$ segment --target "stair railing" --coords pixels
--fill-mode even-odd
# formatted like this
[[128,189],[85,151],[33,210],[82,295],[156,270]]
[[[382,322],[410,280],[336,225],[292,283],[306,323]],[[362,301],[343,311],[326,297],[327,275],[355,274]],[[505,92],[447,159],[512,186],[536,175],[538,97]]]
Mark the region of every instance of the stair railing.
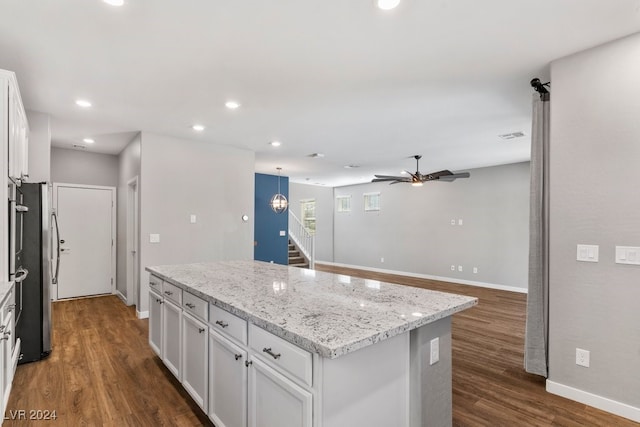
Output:
[[307,229],[301,221],[289,209],[289,221],[288,225],[289,231],[289,236],[308,261],[310,270],[314,268],[315,253],[315,241],[314,237]]

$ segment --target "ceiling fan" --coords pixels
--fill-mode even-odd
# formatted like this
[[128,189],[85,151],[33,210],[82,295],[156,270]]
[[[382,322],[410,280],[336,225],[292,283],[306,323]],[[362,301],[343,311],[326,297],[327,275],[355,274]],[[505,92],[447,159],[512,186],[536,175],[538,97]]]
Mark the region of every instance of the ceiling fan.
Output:
[[471,176],[469,172],[452,173],[449,169],[422,175],[419,170],[419,161],[422,156],[420,155],[415,155],[411,157],[416,159],[416,172],[413,173],[406,171],[410,176],[403,177],[383,175],[374,175],[375,177],[371,182],[390,182],[390,184],[405,183],[403,182],[410,183],[414,186],[422,186],[424,182],[431,181],[440,181],[451,182],[459,178],[467,178]]

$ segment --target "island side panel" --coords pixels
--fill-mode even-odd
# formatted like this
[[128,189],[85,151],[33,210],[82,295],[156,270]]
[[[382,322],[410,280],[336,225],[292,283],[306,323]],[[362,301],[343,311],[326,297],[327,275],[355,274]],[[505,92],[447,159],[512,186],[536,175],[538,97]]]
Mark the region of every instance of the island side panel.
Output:
[[[411,396],[410,409],[411,427],[439,427],[452,425],[452,369],[451,346],[451,317],[449,316],[411,331],[410,335],[411,341],[410,347],[411,381]],[[430,366],[430,354],[431,340],[435,338],[439,338],[439,361]]]
[[333,427],[356,426],[379,427],[407,427],[409,423],[409,334],[408,332],[334,359],[321,358],[322,367],[317,371],[322,378],[315,385],[321,397],[320,407],[321,416],[315,420],[314,427]]

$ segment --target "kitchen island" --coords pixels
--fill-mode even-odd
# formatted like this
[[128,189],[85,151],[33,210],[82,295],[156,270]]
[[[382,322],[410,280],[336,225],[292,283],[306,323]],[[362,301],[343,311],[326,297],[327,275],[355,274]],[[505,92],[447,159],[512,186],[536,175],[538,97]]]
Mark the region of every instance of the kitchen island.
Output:
[[150,267],[150,345],[217,426],[307,426],[312,427],[355,426],[436,426],[451,425],[451,315],[477,304],[476,298],[256,261],[224,261],[218,262]]

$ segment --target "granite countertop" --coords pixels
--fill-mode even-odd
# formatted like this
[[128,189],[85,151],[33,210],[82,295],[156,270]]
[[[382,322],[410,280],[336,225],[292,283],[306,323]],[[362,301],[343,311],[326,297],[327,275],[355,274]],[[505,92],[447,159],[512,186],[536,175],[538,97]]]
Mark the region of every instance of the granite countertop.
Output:
[[147,271],[244,319],[286,340],[323,357],[335,358],[446,317],[477,304],[477,298],[311,270],[256,261],[222,261],[218,262],[146,267]]

